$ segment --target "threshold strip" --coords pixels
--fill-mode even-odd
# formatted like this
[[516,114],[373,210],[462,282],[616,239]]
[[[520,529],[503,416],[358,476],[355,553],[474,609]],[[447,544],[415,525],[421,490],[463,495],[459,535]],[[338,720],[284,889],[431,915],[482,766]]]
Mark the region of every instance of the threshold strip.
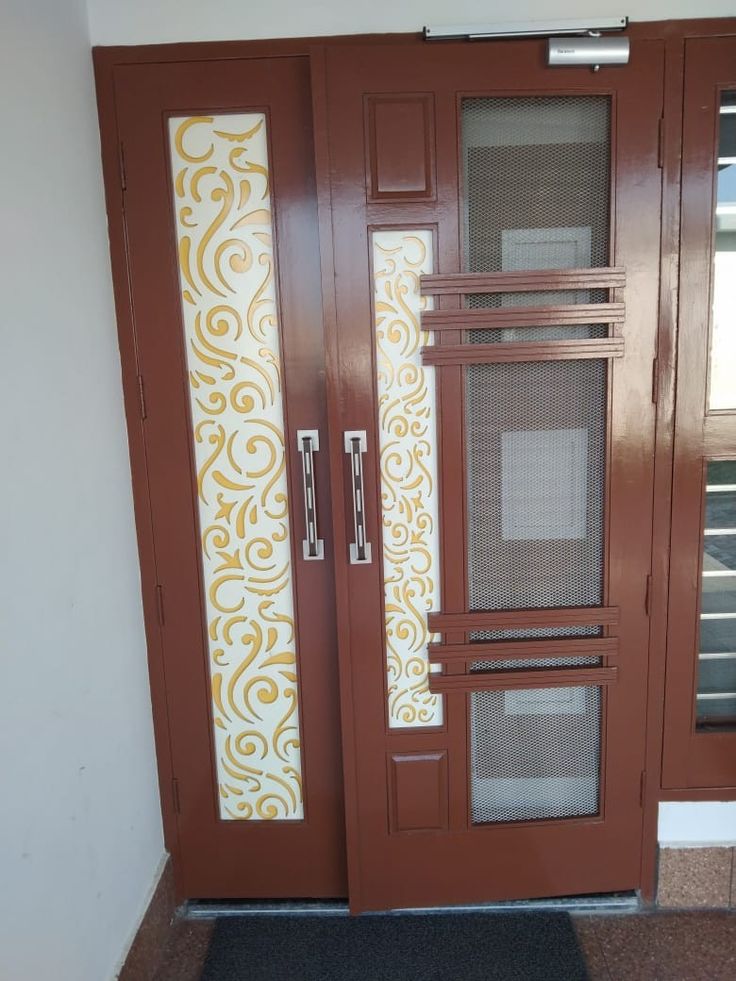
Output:
[[[466,913],[495,913],[529,911],[603,912],[638,912],[641,907],[638,897],[634,892],[621,894],[506,901],[421,908],[414,907],[364,913],[363,916],[384,915],[436,915]],[[194,920],[261,915],[278,916],[350,916],[347,903],[343,900],[325,901],[210,901],[190,900],[178,910],[182,918]]]

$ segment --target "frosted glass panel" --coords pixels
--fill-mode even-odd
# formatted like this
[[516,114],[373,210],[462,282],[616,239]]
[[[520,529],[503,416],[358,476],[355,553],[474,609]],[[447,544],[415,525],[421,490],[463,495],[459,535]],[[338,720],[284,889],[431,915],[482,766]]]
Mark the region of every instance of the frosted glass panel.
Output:
[[443,716],[442,696],[429,693],[427,644],[436,638],[428,633],[427,613],[440,608],[436,420],[434,368],[422,366],[420,349],[431,343],[429,332],[420,330],[421,310],[431,308],[431,297],[421,297],[419,277],[433,271],[433,242],[431,230],[375,230],[372,239],[381,493],[382,553],[383,560],[389,727],[394,728],[441,725]]
[[265,113],[224,115],[170,119],[171,161],[183,316],[194,441],[217,773],[222,819],[291,820],[303,818],[293,594],[278,313],[275,290],[273,230]]
[[715,410],[736,408],[736,92],[723,92],[719,117],[719,137],[716,186],[716,201],[714,236],[715,241],[712,294],[712,330],[711,339],[709,408]]

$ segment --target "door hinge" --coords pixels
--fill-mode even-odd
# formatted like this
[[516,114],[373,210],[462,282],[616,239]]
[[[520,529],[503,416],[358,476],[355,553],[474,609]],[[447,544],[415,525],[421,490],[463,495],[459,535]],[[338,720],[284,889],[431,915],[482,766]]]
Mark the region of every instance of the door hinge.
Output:
[[655,405],[658,403],[659,393],[659,371],[658,358],[653,359],[652,376],[652,401]]
[[646,580],[645,603],[645,611],[647,616],[650,616],[651,610],[652,579],[652,575],[648,574]]
[[665,126],[665,121],[663,116],[659,118],[658,131],[658,156],[657,161],[659,169],[663,168],[664,160],[664,148]]
[[644,804],[646,785],[646,771],[642,769],[640,777],[640,789],[639,798],[640,806],[643,808]]
[[156,588],[157,610],[159,623],[162,628],[165,624],[163,594],[163,590],[161,585],[157,583]]
[[124,148],[122,141],[119,145],[119,168],[121,189],[123,192],[127,190],[127,181],[125,165]]
[[177,814],[181,814],[181,809],[179,787],[178,780],[174,777],[172,780],[172,793],[174,808]]
[[138,374],[137,379],[141,419],[145,420],[147,416],[147,413],[145,397],[144,384],[142,375]]

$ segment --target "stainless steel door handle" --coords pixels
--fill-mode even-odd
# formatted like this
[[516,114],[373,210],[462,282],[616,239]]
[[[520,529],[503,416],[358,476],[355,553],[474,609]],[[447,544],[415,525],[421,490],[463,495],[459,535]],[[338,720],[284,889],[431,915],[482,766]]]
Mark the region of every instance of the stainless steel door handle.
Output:
[[354,540],[349,547],[350,564],[370,564],[372,560],[371,544],[366,539],[365,516],[365,504],[363,470],[362,456],[367,450],[366,431],[344,431],[344,450],[350,456],[351,466],[351,480],[354,522]]
[[322,560],[324,556],[324,541],[318,537],[316,490],[314,466],[314,452],[319,451],[319,430],[297,430],[297,446],[302,458],[302,468],[306,527],[307,537],[303,541],[303,556],[305,560]]

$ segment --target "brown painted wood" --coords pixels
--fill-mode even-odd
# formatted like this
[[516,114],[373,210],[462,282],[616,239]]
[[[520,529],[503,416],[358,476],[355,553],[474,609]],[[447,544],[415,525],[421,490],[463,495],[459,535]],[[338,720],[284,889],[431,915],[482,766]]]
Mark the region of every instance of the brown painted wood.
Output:
[[421,321],[423,329],[440,330],[503,329],[551,325],[560,326],[587,324],[625,323],[625,303],[609,303],[605,304],[590,304],[490,309],[432,310],[422,312]]
[[368,95],[365,101],[365,134],[367,186],[368,197],[371,202],[429,200],[435,197],[435,171],[434,103],[430,94],[407,94],[403,95]]
[[439,274],[421,276],[421,293],[429,295],[460,294],[483,294],[601,288],[616,289],[626,286],[626,273],[624,269],[599,267],[589,269],[567,270],[563,269],[504,272]]
[[617,625],[620,618],[620,610],[616,607],[573,607],[524,610],[510,610],[483,612],[476,611],[461,613],[429,613],[428,624],[430,632],[461,631],[473,631],[503,629],[507,627],[526,628],[551,627],[566,625],[580,626],[589,625]]
[[[327,452],[315,454],[316,484],[328,559],[307,565],[296,550],[304,536],[300,461],[294,449],[297,428],[317,428],[326,435],[319,250],[310,117],[309,64],[303,57],[279,60],[126,66],[115,71],[119,135],[123,145],[127,184],[124,206],[130,296],[135,315],[135,341],[138,366],[146,391],[146,417],[142,427],[147,463],[147,487],[156,558],[156,577],[165,610],[162,639],[172,770],[177,782],[178,883],[183,895],[205,897],[342,896],[346,888],[340,764],[333,601],[334,588],[329,529],[324,524],[330,510]],[[302,759],[306,816],[303,821],[222,821],[218,815],[213,758],[207,650],[204,633],[193,471],[166,140],[161,122],[170,114],[265,109],[269,114],[276,229],[283,374],[286,397],[286,431],[296,613]]]
[[[604,793],[600,815],[590,820],[535,822],[526,825],[472,826],[468,824],[468,693],[457,690],[445,696],[445,722],[437,730],[386,731],[381,570],[380,563],[351,567],[338,552],[338,579],[347,582],[340,672],[350,678],[349,699],[343,699],[343,726],[351,747],[346,762],[358,800],[347,825],[352,867],[358,870],[350,901],[354,910],[637,887],[641,868],[641,775],[644,763],[648,625],[645,603],[651,555],[654,424],[652,376],[657,324],[661,173],[658,167],[658,121],[662,107],[663,46],[657,41],[634,44],[630,67],[593,76],[575,71],[549,72],[543,68],[542,43],[366,47],[326,50],[327,120],[335,250],[336,327],[330,338],[340,382],[332,407],[334,488],[344,481],[344,461],[339,442],[342,429],[367,429],[368,447],[365,462],[368,538],[380,542],[379,495],[368,241],[369,229],[382,226],[424,227],[437,224],[437,280],[425,280],[424,290],[438,297],[440,311],[457,310],[463,292],[529,290],[529,277],[505,276],[506,282],[461,274],[456,108],[458,94],[610,92],[615,98],[612,249],[610,270],[584,271],[585,283],[542,271],[536,289],[591,288],[592,282],[612,291],[611,302],[626,302],[625,355],[611,361],[609,499],[605,609],[619,609],[619,677],[604,692]],[[362,107],[365,94],[433,93],[436,107],[437,201],[390,205],[366,203]],[[462,557],[465,539],[461,366],[452,365],[437,373],[441,417],[441,517],[443,614],[461,617],[468,611]],[[434,836],[431,855],[419,836],[391,834],[387,824],[386,754],[409,749],[448,752],[449,831]],[[451,618],[444,639],[448,645],[463,644],[467,623]],[[446,664],[447,678],[455,678],[464,666],[461,660]],[[447,347],[450,331],[438,331],[437,351]],[[523,857],[545,856],[541,865]]]
[[684,40],[665,29],[665,86],[660,145],[663,180],[663,203],[660,257],[660,313],[652,396],[657,414],[655,454],[654,513],[652,551],[652,576],[650,594],[650,663],[647,711],[647,742],[645,772],[642,782],[644,806],[643,811],[642,856],[640,894],[643,901],[650,904],[655,902],[658,858],[658,820],[662,763],[669,555],[670,551],[670,513],[672,493],[672,458],[675,397],[675,357],[678,307],[681,145]]
[[420,753],[390,754],[389,782],[391,827],[394,832],[436,831],[446,830],[448,825],[447,758],[446,752]]
[[692,787],[676,789],[662,788],[658,794],[658,801],[681,801],[685,802],[728,801],[736,800],[736,786],[724,786],[722,787],[708,787],[704,788]]
[[421,348],[422,364],[438,366],[478,364],[500,362],[517,362],[583,360],[606,358],[620,358],[624,356],[624,342],[622,337],[596,340],[578,340],[539,342],[535,344],[513,343],[431,346]]
[[696,731],[696,703],[705,461],[709,458],[736,458],[736,413],[706,411],[711,304],[714,206],[720,91],[736,88],[736,40],[708,38],[686,41],[685,50],[682,164],[681,256],[678,345],[677,404],[675,423],[667,662],[667,678],[663,766],[663,784],[666,789],[732,787],[736,782],[736,731]]
[[457,691],[502,690],[528,688],[545,688],[612,684],[618,679],[618,669],[614,667],[569,668],[561,667],[535,671],[516,670],[508,671],[475,672],[463,675],[444,676],[435,674],[430,676],[429,691],[438,693]]
[[614,637],[571,638],[561,641],[542,640],[538,641],[511,641],[475,642],[463,644],[450,644],[432,643],[428,645],[428,655],[431,663],[442,663],[459,659],[466,662],[478,660],[534,659],[545,658],[600,655],[609,658],[618,654],[618,639]]

